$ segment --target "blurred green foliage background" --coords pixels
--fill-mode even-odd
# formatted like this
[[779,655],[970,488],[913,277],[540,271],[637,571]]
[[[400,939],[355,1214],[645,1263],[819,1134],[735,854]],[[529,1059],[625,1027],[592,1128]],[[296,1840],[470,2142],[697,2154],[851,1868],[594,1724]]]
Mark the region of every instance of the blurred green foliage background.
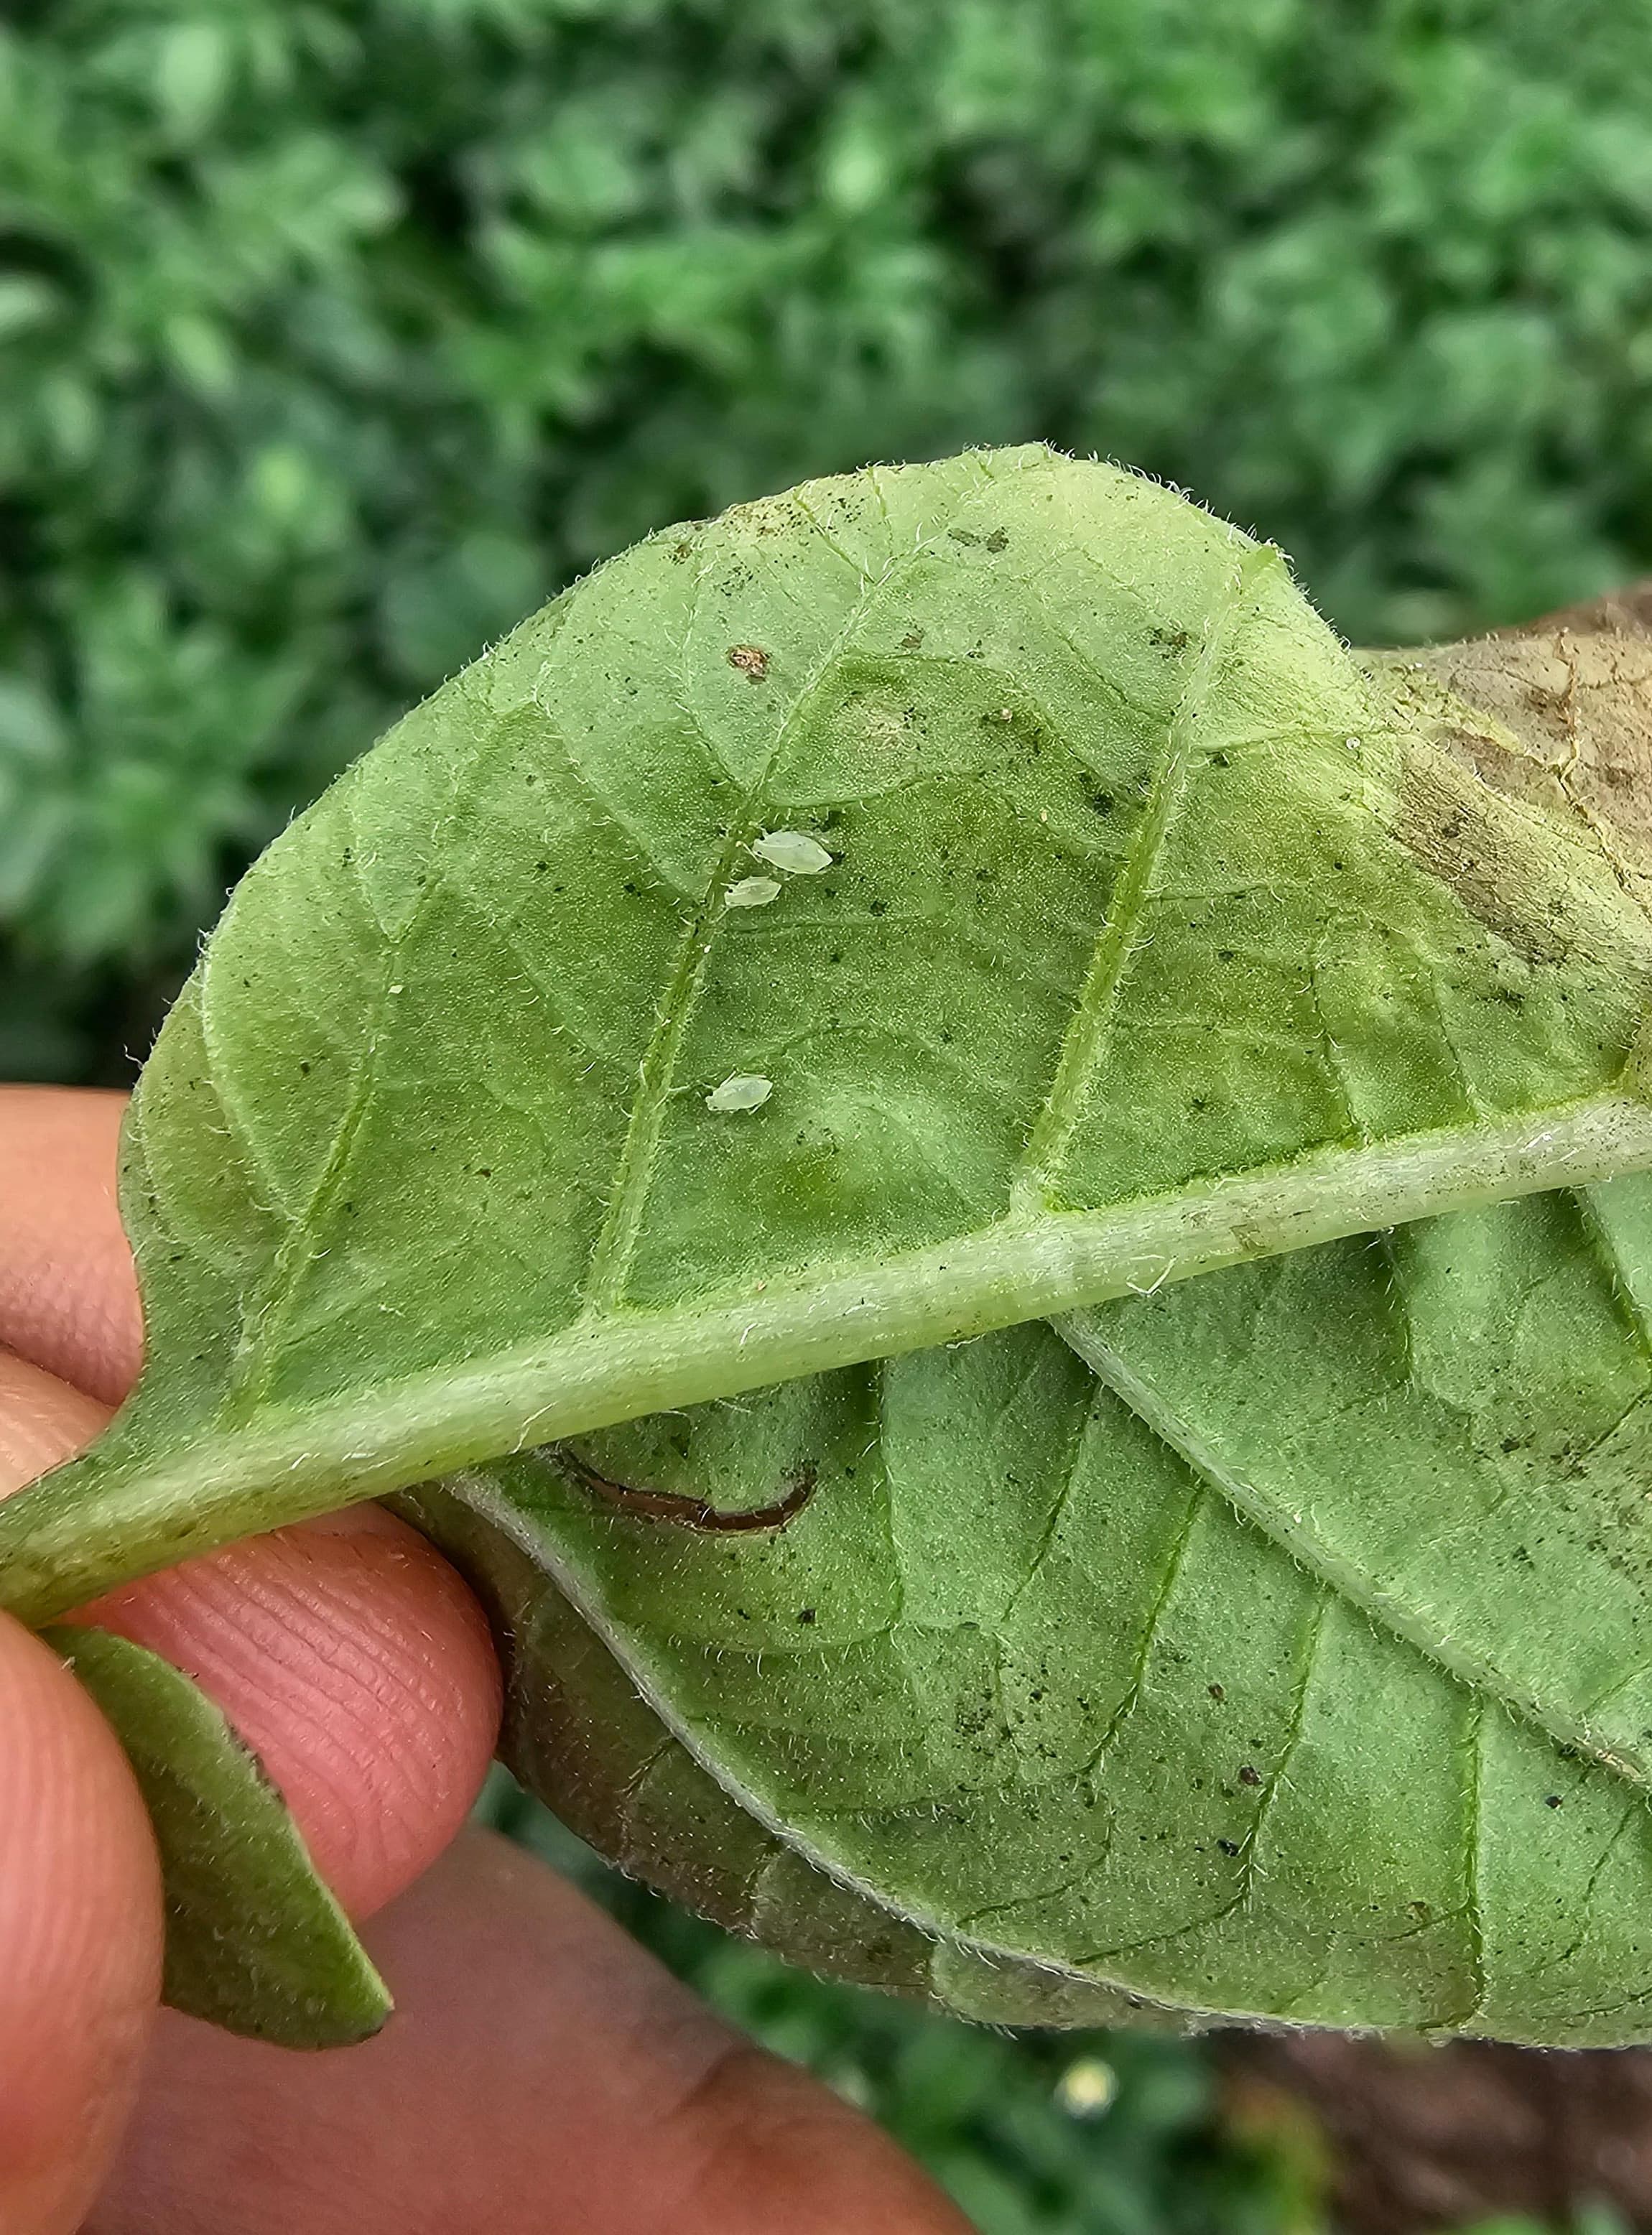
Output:
[[1652,562],[1652,13],[1609,0],[10,0],[0,32],[0,1073],[124,1076],[239,864],[390,718],[575,573],[655,525],[856,462],[1036,436],[1138,463],[1284,543],[1321,605],[1353,636],[1400,641],[1523,616]]
[[[1033,436],[1137,463],[1283,543],[1321,606],[1354,639],[1405,641],[1520,618],[1652,567],[1652,11],[1607,0],[10,0],[0,26],[0,1077],[126,1078],[240,865],[392,717],[580,569],[652,528],[825,470]],[[1061,2107],[1072,2044],[1019,2048],[784,1976],[643,1902],[633,1922],[750,2021],[860,2093],[942,2168],[992,2232],[1307,2225],[1298,2176],[1217,2133],[1203,2052],[1163,2042],[1106,2052],[1119,2092],[1103,2115]]]

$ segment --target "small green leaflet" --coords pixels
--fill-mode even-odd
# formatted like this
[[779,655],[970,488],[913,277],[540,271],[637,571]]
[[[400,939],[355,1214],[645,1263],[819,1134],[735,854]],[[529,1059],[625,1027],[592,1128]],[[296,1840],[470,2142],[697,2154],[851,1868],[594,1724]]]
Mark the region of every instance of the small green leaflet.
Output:
[[[1504,798],[1452,758],[1436,707],[1342,647],[1294,588],[1279,554],[1141,477],[1034,447],[845,476],[655,536],[581,582],[418,708],[273,844],[241,884],[144,1072],[128,1135],[123,1203],[142,1279],[150,1357],[136,1393],[93,1452],[0,1512],[0,1600],[36,1622],[184,1551],[600,1425],[1157,1287],[1193,1272],[1563,1180],[1586,1183],[1652,1161],[1637,1053],[1652,980],[1652,936],[1589,816]],[[730,905],[761,863],[781,888],[766,906]]]
[[161,1856],[167,1921],[163,1996],[173,2008],[252,2037],[295,2048],[338,2047],[377,2032],[391,2011],[388,1993],[331,1894],[317,1874],[292,1819],[255,1758],[193,1682],[158,1656],[118,1635],[90,1627],[64,1625],[43,1633],[97,1702],[121,1740],[150,1814]]

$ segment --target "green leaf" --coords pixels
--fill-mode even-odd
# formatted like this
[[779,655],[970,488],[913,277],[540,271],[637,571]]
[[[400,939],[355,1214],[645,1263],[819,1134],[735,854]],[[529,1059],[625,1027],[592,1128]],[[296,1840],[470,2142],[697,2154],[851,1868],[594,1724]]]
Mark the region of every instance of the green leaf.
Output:
[[501,1759],[572,1831],[626,1871],[692,1911],[823,1976],[875,1986],[987,2024],[1166,2026],[1173,2015],[1101,1983],[977,1950],[918,1928],[869,1893],[829,1878],[738,1805],[653,1713],[610,1651],[510,1538],[450,1493],[429,1485],[396,1504],[469,1574],[488,1604],[508,1679]]
[[[145,1071],[128,1133],[124,1203],[142,1279],[150,1358],[136,1394],[94,1452],[0,1512],[0,1598],[35,1621],[203,1544],[601,1424],[1001,1326],[1274,1251],[1553,1182],[1600,1178],[1652,1158],[1652,1120],[1635,1060],[1652,967],[1652,934],[1586,814],[1504,799],[1449,755],[1437,699],[1347,653],[1293,588],[1278,554],[1142,478],[1032,448],[847,476],[657,536],[580,584],[417,710],[273,845],[242,884]],[[729,901],[760,861],[781,888],[767,905]]]
[[[1195,2013],[1606,2046],[1652,2034],[1652,1820],[1646,1786],[1642,1417],[1652,1397],[1652,1361],[1638,1334],[1627,1237],[1652,1214],[1652,1185],[1624,1181],[1588,1201],[1548,1196],[1230,1271],[1085,1316],[1072,1329],[1108,1379],[1039,1326],[621,1427],[458,1478],[453,1487],[515,1550],[454,1539],[456,1553],[512,1596],[519,1769],[610,1854],[707,1907],[725,1900],[719,1867],[742,1885],[747,1928],[807,1956],[807,1926],[760,1898],[769,1872],[806,1909],[809,1865],[936,1940],[1001,1959],[1000,2015],[1013,2015],[1029,1966]],[[605,1812],[588,1795],[617,1724],[543,1595],[565,1593],[676,1741],[723,1790],[715,1810],[661,1746]]]
[[1330,1245],[1064,1321],[1063,1333],[1109,1387],[1231,1502],[1315,1575],[1456,1674],[1644,1791],[1652,1781],[1652,1673],[1647,1624],[1648,1503],[1652,1479],[1652,1182],[1636,1176],[1577,1194],[1558,1192]]
[[391,2010],[388,1992],[329,1890],[318,1876],[292,1819],[254,1756],[194,1683],[163,1660],[111,1632],[75,1625],[45,1632],[115,1729],[137,1778],[160,1850],[167,1911],[163,1997],[172,2007],[246,2035],[293,2048],[321,2048],[357,2042],[378,2031]]

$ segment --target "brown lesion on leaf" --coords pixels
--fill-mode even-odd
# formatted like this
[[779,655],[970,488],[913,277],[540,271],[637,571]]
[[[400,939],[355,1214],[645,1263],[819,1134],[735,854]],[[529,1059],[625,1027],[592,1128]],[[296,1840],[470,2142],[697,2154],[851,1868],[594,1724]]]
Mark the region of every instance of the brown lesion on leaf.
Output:
[[729,663],[745,675],[753,685],[762,683],[766,678],[769,667],[769,654],[764,648],[751,645],[736,645],[729,647],[726,655]]
[[690,1495],[643,1488],[613,1481],[601,1474],[564,1445],[554,1453],[558,1467],[578,1485],[614,1510],[639,1519],[664,1523],[702,1532],[737,1534],[782,1530],[810,1502],[816,1485],[816,1471],[812,1465],[803,1465],[789,1478],[780,1498],[760,1508],[732,1511],[713,1507],[707,1501]]
[[1592,842],[1622,889],[1652,915],[1652,581],[1483,638],[1380,659],[1392,677],[1413,677],[1451,693],[1458,718],[1445,721],[1434,740],[1491,790],[1560,817]]
[[1436,752],[1406,751],[1402,757],[1395,836],[1477,918],[1531,965],[1538,967],[1559,961],[1571,944],[1570,927],[1546,918],[1532,905],[1529,886],[1511,851],[1505,821],[1487,812],[1486,788],[1452,760]]

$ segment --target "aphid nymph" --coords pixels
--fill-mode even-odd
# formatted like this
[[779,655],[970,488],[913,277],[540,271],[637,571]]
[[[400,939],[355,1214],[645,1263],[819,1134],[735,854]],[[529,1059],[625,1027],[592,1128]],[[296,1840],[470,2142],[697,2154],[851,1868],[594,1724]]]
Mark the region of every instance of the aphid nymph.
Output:
[[820,874],[832,865],[833,855],[816,838],[806,833],[790,830],[778,830],[764,834],[751,844],[751,854],[773,867],[790,875],[811,875]]
[[772,1081],[762,1075],[736,1074],[726,1078],[705,1097],[705,1108],[714,1114],[748,1112],[756,1110],[768,1100],[773,1091]]
[[771,877],[750,876],[738,881],[728,888],[724,895],[726,906],[731,908],[760,908],[770,904],[778,896],[782,888],[780,883]]

